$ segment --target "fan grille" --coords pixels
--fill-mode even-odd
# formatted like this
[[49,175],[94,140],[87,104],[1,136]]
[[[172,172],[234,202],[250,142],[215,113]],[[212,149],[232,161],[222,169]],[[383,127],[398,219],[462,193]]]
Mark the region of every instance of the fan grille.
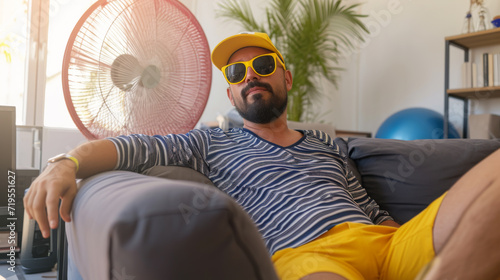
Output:
[[94,139],[135,133],[152,135],[156,134],[185,133],[194,128],[204,110],[210,90],[212,77],[209,46],[201,27],[187,8],[177,1],[153,0],[116,0],[114,1],[100,1],[92,6],[82,17],[72,33],[67,47],[63,64],[63,88],[68,109],[76,125],[88,139]]

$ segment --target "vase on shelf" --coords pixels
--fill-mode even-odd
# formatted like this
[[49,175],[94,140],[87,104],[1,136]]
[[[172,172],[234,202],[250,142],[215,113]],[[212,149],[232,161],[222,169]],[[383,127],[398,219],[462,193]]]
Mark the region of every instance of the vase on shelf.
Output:
[[471,12],[469,11],[466,15],[462,29],[462,33],[465,34],[469,33],[474,32],[474,30],[472,16]]

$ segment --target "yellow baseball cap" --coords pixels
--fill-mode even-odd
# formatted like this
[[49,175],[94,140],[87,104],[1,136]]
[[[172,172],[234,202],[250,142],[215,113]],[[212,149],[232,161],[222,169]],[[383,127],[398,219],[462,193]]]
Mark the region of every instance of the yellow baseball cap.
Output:
[[278,55],[284,64],[285,64],[283,57],[276,47],[274,45],[266,33],[254,32],[244,32],[231,36],[227,38],[222,41],[213,49],[211,57],[213,64],[219,69],[228,64],[230,57],[238,50],[247,47],[259,47],[270,50]]

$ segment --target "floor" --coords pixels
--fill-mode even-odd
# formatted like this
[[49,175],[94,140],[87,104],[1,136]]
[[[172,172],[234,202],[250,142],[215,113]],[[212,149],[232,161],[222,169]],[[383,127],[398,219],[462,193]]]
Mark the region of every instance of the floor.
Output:
[[4,259],[0,263],[0,280],[40,280],[57,279],[57,272],[56,268],[49,272],[32,274],[24,274],[24,273],[19,262],[17,261],[16,265],[13,272],[8,269],[12,266],[9,263],[8,265]]

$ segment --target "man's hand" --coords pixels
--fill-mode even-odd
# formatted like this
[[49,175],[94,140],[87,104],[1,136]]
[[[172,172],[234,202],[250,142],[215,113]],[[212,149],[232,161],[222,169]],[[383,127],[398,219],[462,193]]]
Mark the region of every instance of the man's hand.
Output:
[[24,205],[29,218],[37,221],[43,236],[46,238],[50,236],[50,228],[55,229],[58,225],[58,217],[59,201],[61,199],[60,212],[62,219],[66,222],[71,222],[71,215],[72,205],[77,192],[76,178],[86,178],[105,171],[113,170],[117,162],[118,157],[116,149],[113,143],[108,140],[104,139],[87,142],[70,151],[69,154],[76,158],[79,163],[78,175],[76,163],[71,160],[61,160],[48,165],[46,169],[35,179],[25,197],[24,198]]
[[389,226],[395,227],[398,228],[401,226],[396,222],[392,220],[387,220],[381,223],[380,224],[380,225]]
[[72,208],[72,204],[77,192],[76,179],[76,165],[70,160],[62,160],[55,163],[49,164],[45,170],[35,179],[24,198],[24,206],[29,218],[37,221],[44,238],[48,238],[50,234],[50,228],[55,229],[58,225],[58,219],[59,199],[61,199],[60,213],[63,220],[67,222],[71,221],[70,213]]

